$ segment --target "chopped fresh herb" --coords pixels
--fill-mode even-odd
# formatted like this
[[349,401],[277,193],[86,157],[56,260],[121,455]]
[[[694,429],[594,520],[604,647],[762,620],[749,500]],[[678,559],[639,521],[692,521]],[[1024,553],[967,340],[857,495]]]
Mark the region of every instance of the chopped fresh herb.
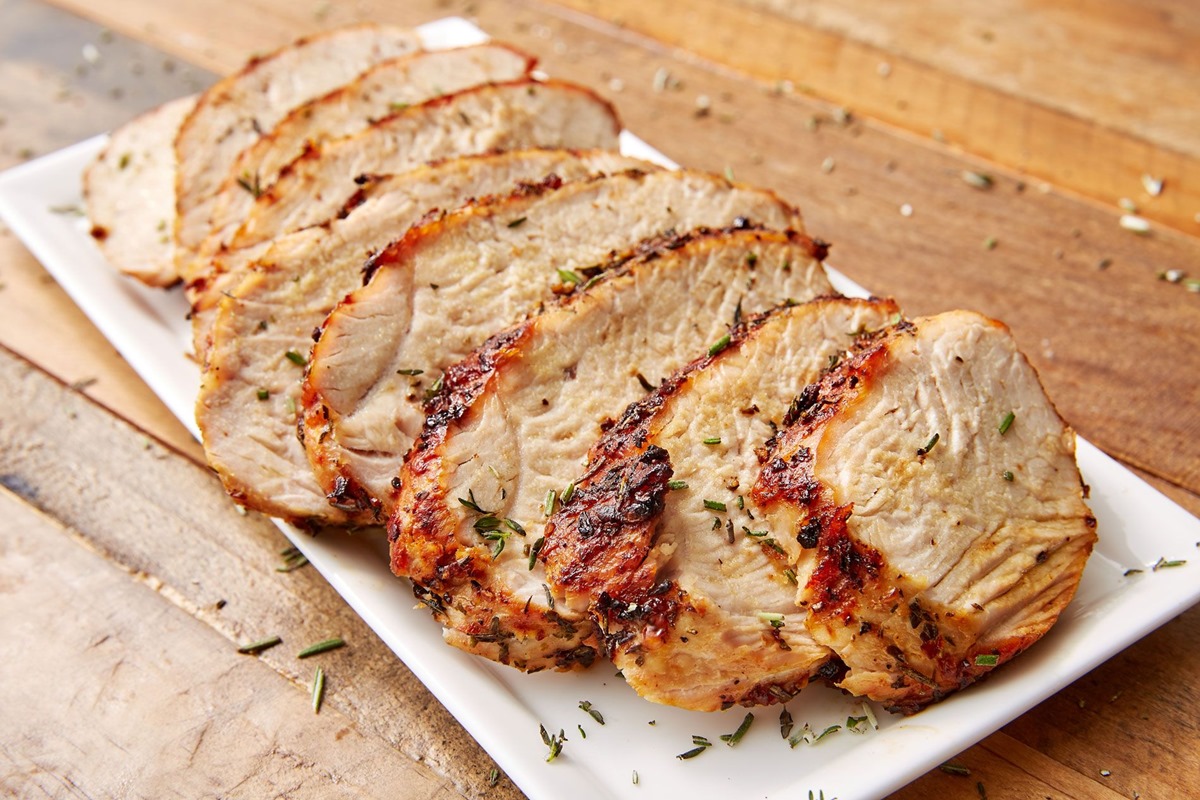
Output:
[[1014,482],[1014,475],[1010,470],[1005,470],[1002,474],[1003,479],[1008,482]]
[[872,708],[868,703],[865,702],[861,704],[862,714],[867,717],[868,721],[873,729],[878,730],[879,726],[877,719]]
[[257,199],[263,194],[263,189],[258,175],[256,173],[252,178],[249,174],[245,174],[237,179],[237,184],[243,189]]
[[475,530],[479,532],[488,532],[497,530],[501,523],[497,517],[490,515],[486,515],[476,520],[474,524]]
[[975,657],[975,664],[978,666],[996,666],[999,660],[999,656],[995,654],[980,654]]
[[698,746],[711,747],[712,745],[711,741],[705,737],[700,735],[693,735],[692,740],[693,744]]
[[421,369],[401,369],[397,370],[397,374],[409,376],[417,376],[423,374],[424,371]]
[[125,152],[120,156],[118,164],[118,169],[122,170],[126,169],[129,165],[131,160],[131,155],[129,152]]
[[544,505],[544,514],[547,516],[551,516],[554,512],[555,505],[557,497],[555,490],[549,490],[545,498]]
[[720,736],[721,740],[731,747],[738,744],[749,730],[754,720],[754,713],[747,713],[739,727],[732,734],[724,734]]
[[568,503],[574,495],[575,489],[574,483],[569,483],[560,495],[560,502],[564,504]]
[[524,537],[527,533],[524,527],[513,519],[505,517],[503,521],[504,525],[512,531],[520,536]]
[[942,764],[939,768],[942,772],[952,775],[965,777],[971,774],[970,770],[966,766],[953,762],[947,762]]
[[1141,574],[1145,571],[1138,568],[1131,568],[1126,570],[1123,574],[1124,578],[1132,575]]
[[468,499],[466,499],[459,497],[458,500],[461,505],[471,510],[483,515],[490,515],[494,512],[484,510],[476,501],[473,494],[473,489],[469,489],[468,495]]
[[768,547],[781,555],[786,556],[786,552],[773,537],[766,537],[762,543],[763,546]]
[[534,541],[529,553],[528,567],[532,572],[539,554],[545,543],[545,538],[543,536]]
[[493,767],[490,771],[487,782],[489,787],[493,787],[497,785],[499,780],[500,774],[499,770],[497,768]]
[[304,649],[297,654],[297,658],[301,659],[344,647],[346,643],[340,637],[336,637],[313,644]]
[[750,537],[759,538],[766,537],[770,531],[763,530],[757,531],[752,531],[745,526],[742,526],[742,529],[745,534]]
[[925,446],[917,450],[917,455],[920,457],[928,454],[937,444],[940,438],[940,434],[935,432]]
[[723,502],[705,499],[703,500],[703,504],[706,509],[719,511],[723,512],[727,512],[727,505]]
[[280,553],[284,557],[285,565],[276,568],[276,572],[290,572],[305,566],[309,563],[308,559],[296,547],[290,547],[285,549]]
[[564,283],[579,284],[583,282],[583,278],[572,270],[560,268],[557,271],[560,281]]
[[519,217],[507,223],[507,228],[516,228],[522,225],[527,221],[527,217]]
[[285,409],[289,415],[294,415],[297,413],[297,409],[294,398],[290,396],[285,398]]
[[714,356],[726,349],[731,344],[731,337],[729,334],[725,334],[712,345],[708,349],[708,356]]
[[1157,571],[1162,568],[1169,568],[1182,566],[1186,564],[1187,560],[1168,560],[1162,557],[1160,557],[1156,563],[1152,566],[1152,571]]
[[745,506],[744,499],[741,495],[737,495],[735,501],[735,503],[740,510],[744,510]]
[[977,792],[981,800],[988,800],[987,793],[983,783],[979,780],[976,785]]
[[325,688],[325,674],[322,666],[317,666],[314,676],[312,691],[312,705],[314,714],[318,714],[323,701]]
[[756,265],[758,258],[756,253],[751,252],[747,254],[745,258],[745,262],[748,266],[752,268]]
[[582,739],[586,739],[587,737],[585,730],[582,727],[582,725],[577,725],[577,728],[579,732]]
[[680,490],[688,488],[688,483],[683,480],[670,480],[667,485],[669,490]]
[[985,190],[991,188],[994,182],[992,177],[986,173],[982,173],[966,170],[961,173],[961,177],[966,183],[974,188]]
[[552,610],[555,608],[555,601],[550,589],[550,587],[546,584],[542,584],[547,603],[548,608]]
[[828,736],[841,730],[841,724],[835,724],[829,726],[820,733],[813,737],[812,743],[815,744]]
[[566,740],[564,731],[560,729],[560,732],[556,735],[548,733],[543,725],[539,725],[540,733],[543,741],[549,749],[546,761],[551,762],[561,754],[563,745]]
[[794,726],[793,718],[789,710],[786,707],[781,710],[779,717],[781,737],[786,740],[789,737]]
[[707,437],[702,440],[702,443],[706,445],[716,445],[721,444],[722,440],[718,435],[717,437]]
[[289,361],[298,366],[303,367],[307,365],[307,360],[303,355],[296,351],[292,350],[287,350],[285,356]]
[[698,746],[676,756],[676,758],[680,760],[688,760],[696,757],[703,753],[709,747],[703,746]]
[[605,725],[605,721],[601,713],[593,707],[590,701],[583,700],[579,702],[579,708],[587,713],[596,721],[601,725]]
[[993,236],[988,236],[983,243],[983,248],[990,251],[996,248],[998,244],[997,238]]
[[790,583],[794,585],[798,585],[798,580],[794,570],[790,568],[786,568],[784,571],[784,575]]
[[755,614],[760,621],[768,622],[773,628],[779,628],[783,626],[785,621],[784,614],[776,612],[766,612],[760,611]]
[[269,390],[261,388],[256,391],[256,396],[259,401],[264,401],[268,399],[270,395]]
[[637,771],[633,769],[632,774],[632,785],[639,785],[639,776]]
[[1000,434],[1003,435],[1009,430],[1015,420],[1015,412],[1009,411],[1002,420],[998,428]]
[[846,721],[845,728],[853,733],[864,734],[869,726],[868,716],[863,716],[848,716]]
[[444,374],[443,372],[426,391],[423,398],[427,401],[431,400],[441,391],[444,380]]
[[238,647],[237,652],[241,654],[257,654],[281,644],[282,640],[279,636],[274,636]]

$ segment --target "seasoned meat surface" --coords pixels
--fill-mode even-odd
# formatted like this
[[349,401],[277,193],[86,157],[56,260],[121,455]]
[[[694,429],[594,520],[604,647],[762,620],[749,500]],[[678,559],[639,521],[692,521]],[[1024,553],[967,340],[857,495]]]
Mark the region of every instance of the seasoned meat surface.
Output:
[[173,144],[181,123],[195,105],[195,97],[186,97],[169,102],[130,121],[113,132],[107,145],[83,175],[84,192],[91,233],[110,265],[150,286],[167,287],[180,281],[175,262],[172,223],[175,213],[175,186],[176,166]]
[[514,80],[530,72],[535,62],[534,58],[502,44],[484,44],[471,47],[416,53],[379,63],[349,83],[292,110],[276,126],[240,154],[214,200],[210,230],[200,252],[206,259],[216,255],[242,222],[254,203],[255,194],[272,186],[283,168],[303,153],[306,148],[355,133],[414,104],[484,83]]
[[[312,147],[283,170],[274,186],[262,193],[230,243],[233,250],[253,246],[285,232],[321,222],[334,215],[357,190],[356,177],[408,171],[428,159],[443,157],[448,153],[469,154],[531,146],[617,149],[620,124],[613,107],[585,87],[561,81],[538,82],[529,78],[470,88],[401,110],[355,134]],[[426,142],[436,142],[441,149],[430,153]]]
[[592,448],[589,462],[571,497],[547,523],[543,553],[549,585],[562,597],[559,607],[594,616],[611,656],[635,691],[654,701],[696,710],[715,710],[732,704],[755,705],[789,700],[833,655],[805,627],[805,611],[794,603],[798,586],[790,564],[800,547],[791,532],[750,497],[763,445],[786,416],[792,400],[854,341],[855,332],[883,327],[899,313],[891,301],[824,298],[756,318],[735,330],[728,345],[690,364],[633,407]]
[[241,272],[242,282],[224,294],[220,307],[212,310],[211,349],[197,404],[197,417],[210,465],[219,473],[228,491],[249,507],[286,519],[330,522],[381,522],[370,513],[332,507],[313,478],[305,453],[296,436],[296,412],[304,364],[312,344],[312,333],[341,298],[362,283],[362,267],[371,254],[383,249],[431,208],[453,208],[473,197],[507,192],[523,181],[538,181],[551,174],[568,179],[635,168],[655,169],[646,163],[608,151],[530,150],[456,159],[373,181],[347,213],[322,225],[282,236],[252,268]]
[[424,395],[439,382],[441,372],[497,331],[517,321],[593,274],[570,272],[595,265],[651,236],[700,226],[723,227],[743,217],[779,228],[800,226],[799,213],[771,193],[729,183],[722,178],[686,170],[677,172],[627,173],[589,181],[531,186],[512,196],[473,204],[417,227],[372,260],[373,277],[367,285],[347,297],[330,316],[314,349],[305,384],[303,438],[318,481],[337,502],[390,511],[400,460],[422,428]]
[[344,84],[374,64],[421,49],[420,40],[416,32],[388,26],[362,25],[344,28],[300,40],[269,55],[252,60],[241,71],[218,82],[201,94],[195,107],[181,125],[174,145],[177,161],[175,239],[179,273],[185,281],[192,279],[196,253],[208,232],[213,200],[240,153],[273,127],[293,108]]
[[390,526],[393,571],[416,582],[418,597],[438,599],[429,604],[446,630],[446,640],[466,650],[528,670],[588,663],[597,644],[590,619],[545,595],[542,566],[530,558],[542,537],[547,497],[570,496],[566,488],[583,470],[589,446],[629,405],[693,357],[719,345],[735,319],[783,303],[834,293],[820,263],[825,247],[801,234],[754,229],[695,232],[645,244],[625,263],[606,267],[595,285],[511,329],[493,336],[483,347],[447,370],[441,392],[428,408],[428,420],[400,475],[401,491]]
[[1095,540],[1095,521],[1083,501],[1081,479],[1074,458],[1074,436],[1047,399],[1034,372],[1002,324],[962,310],[899,325],[866,344],[804,394],[792,424],[773,443],[753,493],[755,503],[792,518],[789,531],[805,540],[804,556],[796,562],[800,604],[809,610],[806,626],[815,640],[835,651],[848,669],[839,686],[908,713],[980,678],[1043,636],[1073,595]]

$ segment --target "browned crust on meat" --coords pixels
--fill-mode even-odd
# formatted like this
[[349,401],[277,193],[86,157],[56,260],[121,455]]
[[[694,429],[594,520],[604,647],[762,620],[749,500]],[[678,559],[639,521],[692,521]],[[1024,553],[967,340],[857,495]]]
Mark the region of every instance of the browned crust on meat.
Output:
[[[1036,635],[1011,636],[982,646],[970,621],[923,607],[918,598],[921,589],[889,567],[883,554],[851,535],[847,526],[854,504],[837,504],[832,489],[814,478],[813,453],[805,443],[833,418],[855,404],[886,365],[890,343],[915,334],[917,327],[907,319],[887,329],[864,335],[857,340],[851,355],[805,390],[790,409],[786,425],[759,454],[764,466],[750,496],[762,508],[784,502],[804,510],[804,521],[794,533],[803,548],[816,550],[816,565],[803,593],[809,608],[808,627],[855,627],[859,636],[879,636],[893,662],[886,667],[894,675],[889,687],[879,687],[879,698],[889,710],[910,715],[983,678],[1041,638]],[[921,672],[907,665],[905,652],[917,647],[934,667],[932,675]],[[996,656],[996,663],[976,664],[976,656]],[[833,673],[826,678],[836,684],[843,676]],[[1084,521],[1094,528],[1094,517]],[[966,648],[957,642],[973,642]]]

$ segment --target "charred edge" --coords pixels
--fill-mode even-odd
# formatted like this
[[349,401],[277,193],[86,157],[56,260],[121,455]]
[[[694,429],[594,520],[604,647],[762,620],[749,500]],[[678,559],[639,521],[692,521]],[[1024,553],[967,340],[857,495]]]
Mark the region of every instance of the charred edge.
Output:
[[818,509],[814,515],[821,525],[818,549],[818,562],[807,587],[815,599],[810,610],[814,617],[840,617],[844,623],[849,623],[858,604],[858,599],[868,583],[878,580],[884,564],[882,556],[878,551],[854,539],[848,533],[847,522],[852,512],[852,505],[835,507],[826,506]]
[[655,521],[663,510],[668,483],[673,473],[668,452],[653,444],[640,454],[617,464],[596,480],[585,480],[578,483],[572,501],[558,513],[546,528],[546,544],[541,554],[556,584],[596,596],[601,592],[622,595],[630,590],[642,596],[665,597],[671,593],[660,589],[651,596],[653,577],[643,575],[639,569],[647,555]]
[[600,621],[607,654],[611,659],[623,651],[633,656],[641,646],[640,642],[629,646],[630,642],[641,639],[658,639],[674,628],[681,612],[688,608],[686,593],[676,584],[672,583],[668,592],[653,596],[637,593],[630,595],[615,595],[602,591],[592,611]]
[[89,231],[89,234],[95,239],[102,242],[109,236],[109,232],[106,227],[99,225],[93,225]]
[[356,209],[364,203],[369,197],[369,188],[359,188],[347,199],[336,213],[335,217],[339,220],[344,220]]
[[424,425],[425,431],[445,428],[454,420],[461,418],[480,395],[498,365],[530,328],[531,322],[525,322],[494,335],[461,361],[447,368],[442,379],[442,388],[425,405],[426,419]]
[[373,520],[377,521],[381,520],[382,503],[357,482],[345,475],[338,475],[334,481],[334,489],[325,496],[333,507],[344,512],[370,513]]

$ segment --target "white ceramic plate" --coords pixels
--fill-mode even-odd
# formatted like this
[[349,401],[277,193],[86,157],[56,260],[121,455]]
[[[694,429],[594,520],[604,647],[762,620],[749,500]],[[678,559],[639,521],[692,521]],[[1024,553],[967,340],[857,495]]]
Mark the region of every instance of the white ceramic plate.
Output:
[[[719,734],[735,731],[747,711],[740,709],[708,715],[658,706],[638,698],[607,665],[581,675],[525,674],[468,656],[441,643],[440,630],[426,612],[417,610],[407,583],[390,575],[383,542],[362,536],[313,538],[282,523],[281,528],[369,625],[446,706],[524,792],[534,799],[688,797],[694,800],[748,798],[803,800],[809,791],[841,800],[870,800],[891,792],[966,748],[1200,600],[1200,522],[1087,442],[1079,441],[1079,463],[1089,486],[1100,539],[1075,599],[1046,638],[992,678],[914,716],[901,719],[876,710],[880,728],[861,734],[841,730],[816,743],[791,749],[779,734],[778,708],[757,709],[750,733],[733,749],[718,741]],[[193,406],[200,376],[185,354],[191,345],[182,292],[152,290],[114,273],[93,244],[83,219],[62,210],[81,207],[80,173],[105,143],[100,136],[0,174],[0,215],[169,408],[195,434]],[[787,705],[798,726],[805,722],[818,732],[860,713],[860,704],[833,690],[814,685]],[[422,28],[432,44],[451,45],[479,41],[484,34],[463,20],[449,19]],[[568,736],[561,757],[548,764],[538,725]],[[682,762],[675,756],[692,748],[692,734],[706,735],[716,745],[696,758]],[[663,159],[634,137],[623,137],[626,152]],[[1190,560],[1185,566],[1153,571],[1149,568],[1160,558]],[[586,699],[606,718],[602,727],[577,706]],[[860,295],[863,289],[837,274],[838,289]],[[1123,576],[1132,566],[1145,569],[1143,575]]]

